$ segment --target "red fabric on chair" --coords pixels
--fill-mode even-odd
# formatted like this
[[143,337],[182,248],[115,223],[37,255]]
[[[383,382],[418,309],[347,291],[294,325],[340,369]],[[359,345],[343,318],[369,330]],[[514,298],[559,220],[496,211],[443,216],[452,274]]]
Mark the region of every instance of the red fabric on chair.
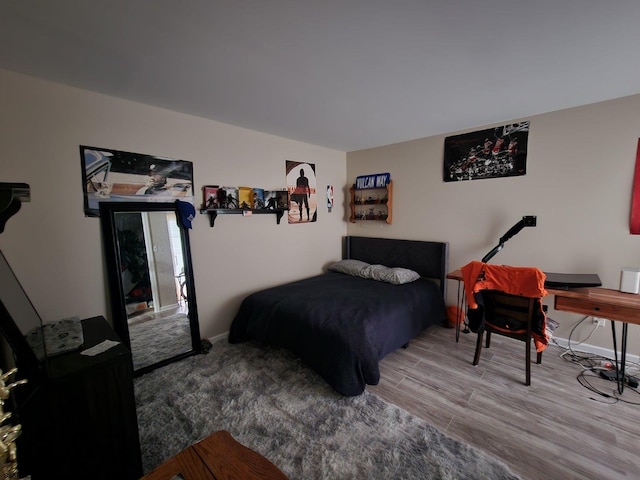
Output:
[[[498,290],[508,294],[526,297],[544,297],[548,293],[544,286],[546,275],[536,267],[519,267],[488,264],[476,261],[472,261],[461,268],[468,308],[474,310],[478,308],[475,294],[485,290]],[[539,305],[544,319],[542,325],[532,333],[534,339],[537,353],[543,351],[549,343],[549,337],[546,327],[546,315],[543,310],[541,301]]]
[[[472,261],[461,268],[467,301],[470,308],[476,308],[477,305],[474,294],[480,291],[489,289],[502,291],[510,294],[531,297],[542,297],[548,295],[544,285],[546,276],[543,272],[535,267],[517,267],[501,265],[488,264],[476,261]],[[531,280],[533,272],[535,279]]]

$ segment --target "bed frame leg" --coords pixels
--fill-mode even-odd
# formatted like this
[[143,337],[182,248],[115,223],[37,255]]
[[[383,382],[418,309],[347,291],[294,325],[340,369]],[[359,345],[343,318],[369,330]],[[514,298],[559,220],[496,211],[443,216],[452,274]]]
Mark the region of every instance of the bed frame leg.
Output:
[[405,343],[402,347],[403,349],[407,349],[409,346],[409,342]]

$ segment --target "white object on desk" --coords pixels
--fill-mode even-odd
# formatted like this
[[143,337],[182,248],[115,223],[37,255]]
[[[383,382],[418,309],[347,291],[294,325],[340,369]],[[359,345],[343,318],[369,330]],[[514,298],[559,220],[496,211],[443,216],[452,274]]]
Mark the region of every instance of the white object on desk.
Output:
[[115,346],[119,344],[120,342],[115,341],[107,339],[100,343],[81,352],[82,355],[95,356],[106,351]]
[[632,267],[625,267],[621,269],[620,286],[620,292],[631,293],[637,294],[640,293],[640,268]]

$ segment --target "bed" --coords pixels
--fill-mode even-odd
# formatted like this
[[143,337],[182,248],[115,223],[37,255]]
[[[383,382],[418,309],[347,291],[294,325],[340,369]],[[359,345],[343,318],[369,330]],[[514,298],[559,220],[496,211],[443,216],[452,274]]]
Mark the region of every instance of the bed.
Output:
[[[349,236],[343,239],[343,260],[332,264],[332,269],[323,274],[258,291],[244,298],[230,328],[229,343],[238,343],[251,340],[285,348],[297,355],[339,393],[349,396],[361,395],[367,384],[376,385],[380,380],[379,361],[388,353],[407,345],[409,341],[429,326],[443,323],[445,319],[445,294],[448,253],[448,243]],[[405,282],[406,272],[417,272],[417,279]],[[369,266],[357,271],[350,268],[360,264]],[[385,273],[384,279],[378,278],[381,271]]]

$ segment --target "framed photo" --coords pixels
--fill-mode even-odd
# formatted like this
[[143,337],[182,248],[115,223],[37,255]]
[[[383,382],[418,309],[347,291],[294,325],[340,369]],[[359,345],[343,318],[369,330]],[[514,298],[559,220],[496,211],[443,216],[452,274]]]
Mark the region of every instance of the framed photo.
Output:
[[242,186],[238,188],[238,202],[239,208],[244,209],[253,209],[253,189],[250,187],[244,187]]
[[193,178],[193,166],[192,162],[148,155],[80,145],[80,151],[85,215],[91,217],[99,217],[99,202],[170,202],[178,199],[194,203]]
[[280,190],[264,190],[264,200],[265,208],[271,209],[275,209],[288,210],[289,206],[289,201],[288,190],[284,189]]
[[202,207],[206,209],[212,209],[219,208],[218,199],[218,195],[219,185],[207,185],[203,187],[203,203]]
[[264,209],[265,207],[264,189],[260,188],[253,188],[253,208],[256,209]]
[[239,208],[239,191],[238,187],[234,186],[222,186],[218,191],[219,206],[218,208],[237,209]]

